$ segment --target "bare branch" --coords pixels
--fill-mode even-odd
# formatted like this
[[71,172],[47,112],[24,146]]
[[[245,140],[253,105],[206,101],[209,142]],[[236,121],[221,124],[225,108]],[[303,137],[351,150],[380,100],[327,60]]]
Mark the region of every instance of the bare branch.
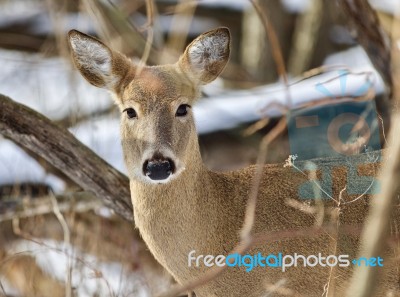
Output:
[[350,23],[350,26],[354,31],[356,39],[365,50],[376,68],[382,76],[387,86],[391,89],[393,86],[391,71],[391,50],[388,36],[386,35],[381,26],[377,15],[367,0],[338,0],[338,4],[342,9]]
[[140,56],[145,55],[149,65],[158,64],[158,55],[156,50],[148,43],[149,39],[146,40],[136,27],[132,25],[122,11],[118,10],[117,8],[106,1],[95,1],[83,0],[82,2],[84,10],[91,16],[100,32],[100,35],[103,40],[109,40],[113,49],[118,50],[126,54]]
[[[44,196],[39,198],[31,199],[27,201],[22,201],[22,197],[16,197],[15,205],[6,209],[5,212],[0,214],[0,223],[6,221],[11,220],[15,217],[24,218],[32,217],[47,214],[53,212],[53,208],[49,196]],[[98,199],[90,192],[77,192],[74,193],[55,196],[59,210],[62,212],[66,212],[72,209],[76,213],[85,212],[99,208],[103,205],[102,201]]]
[[383,122],[386,129],[390,128],[390,114],[388,101],[392,96],[394,85],[391,70],[393,64],[391,64],[392,57],[391,52],[390,39],[382,28],[377,14],[367,0],[337,0],[339,5],[342,9],[346,17],[349,21],[349,25],[355,35],[355,37],[359,44],[364,48],[372,63],[382,77],[388,90],[388,96],[379,97],[376,101],[378,113],[383,116]]

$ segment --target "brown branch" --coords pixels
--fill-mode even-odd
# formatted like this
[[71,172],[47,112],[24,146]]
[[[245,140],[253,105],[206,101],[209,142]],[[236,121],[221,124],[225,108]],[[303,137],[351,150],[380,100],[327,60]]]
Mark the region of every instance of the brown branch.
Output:
[[105,1],[98,1],[82,0],[82,6],[83,8],[93,20],[100,32],[101,39],[108,40],[112,48],[120,51],[129,56],[142,56],[144,53],[148,55],[147,62],[151,65],[158,64],[159,60],[159,54],[143,36],[138,29],[133,26],[125,14],[116,7]]
[[39,113],[0,94],[0,133],[12,140],[22,147],[35,153],[44,159],[67,176],[86,191],[93,192],[104,201],[107,206],[126,219],[133,220],[133,213],[130,198],[128,178],[108,164],[89,149],[78,140],[66,129],[56,125],[47,118]]
[[296,18],[293,36],[293,45],[289,56],[288,67],[290,74],[296,76],[302,75],[304,71],[308,70],[311,63],[312,58],[315,53],[315,48],[317,43],[319,30],[320,31],[323,18],[324,4],[322,0],[312,0],[309,4],[307,10]]
[[359,44],[364,48],[372,63],[382,77],[388,91],[388,96],[383,96],[376,100],[378,113],[383,116],[385,129],[388,130],[390,126],[390,116],[388,98],[391,99],[394,85],[391,70],[391,51],[390,40],[380,24],[380,22],[376,12],[371,6],[367,0],[337,0],[340,7],[349,21],[349,26],[355,34],[355,37]]
[[[47,214],[53,212],[53,208],[50,199],[52,196],[47,195],[35,199],[23,200],[23,196],[17,197],[13,200],[14,204],[9,207],[5,207],[0,214],[0,223],[6,221],[11,220],[16,217],[20,218],[27,218]],[[68,193],[54,196],[57,201],[58,209],[62,212],[66,212],[72,210],[76,213],[85,212],[101,207],[104,204],[91,193],[87,192],[76,192],[74,193]]]
[[349,21],[350,27],[354,30],[356,35],[355,37],[359,43],[365,50],[376,68],[383,78],[387,86],[392,90],[393,84],[391,70],[391,50],[389,42],[389,38],[385,33],[380,24],[377,14],[370,5],[367,0],[338,0],[339,5]]
[[[252,247],[268,243],[301,238],[313,238],[318,237],[322,235],[326,235],[328,233],[338,232],[337,225],[328,224],[323,226],[314,226],[298,229],[291,229],[278,231],[274,231],[262,232],[254,235],[254,238]],[[357,236],[361,233],[362,225],[350,225],[346,224],[339,227],[340,234],[346,235]]]
[[272,54],[276,64],[278,74],[284,81],[286,85],[288,82],[285,64],[281,49],[276,32],[268,17],[263,9],[256,0],[250,0],[257,13],[258,14],[263,25],[266,31],[272,50]]

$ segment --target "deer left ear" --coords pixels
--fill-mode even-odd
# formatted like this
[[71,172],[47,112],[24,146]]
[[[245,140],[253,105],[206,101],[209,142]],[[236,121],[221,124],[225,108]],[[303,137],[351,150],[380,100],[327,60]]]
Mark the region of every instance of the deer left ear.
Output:
[[206,84],[215,80],[225,67],[229,59],[230,51],[230,33],[228,28],[222,27],[211,31],[204,33],[198,37],[191,43],[190,43],[181,57],[178,63],[188,75],[197,82],[201,84]]
[[104,44],[95,38],[75,30],[71,30],[68,35],[68,39],[72,53],[74,63],[83,76],[87,80],[93,85],[115,92],[119,89],[123,80],[133,66],[129,59],[119,52],[113,51]]

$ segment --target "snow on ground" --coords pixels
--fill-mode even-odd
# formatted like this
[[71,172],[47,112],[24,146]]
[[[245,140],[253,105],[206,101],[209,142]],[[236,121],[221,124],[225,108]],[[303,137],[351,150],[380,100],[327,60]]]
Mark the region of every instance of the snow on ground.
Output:
[[369,2],[373,8],[377,9],[378,10],[392,15],[396,15],[400,13],[400,2],[396,0],[369,0]]
[[[400,11],[400,2],[396,0],[369,0],[369,2],[374,9],[390,14],[395,15],[396,11]],[[282,3],[287,11],[291,13],[302,13],[308,9],[312,4],[312,0],[281,0]]]
[[[8,254],[13,254],[26,253],[34,257],[39,267],[49,275],[64,283],[69,267],[72,267],[71,276],[71,285],[75,289],[76,295],[81,297],[102,296],[146,297],[150,296],[144,277],[139,273],[125,270],[121,263],[113,262],[101,262],[95,256],[83,253],[77,249],[68,245],[51,240],[38,240],[39,244],[32,241],[24,240],[20,240],[14,242],[7,247]],[[10,287],[10,290],[16,290]],[[12,292],[5,292],[10,294]]]
[[[224,8],[233,10],[237,10],[241,11],[246,9],[250,7],[251,5],[250,1],[244,0],[200,0],[198,1],[197,2],[197,6],[203,7]],[[175,0],[158,0],[155,2],[176,4],[178,2]]]
[[[0,50],[0,62],[2,66],[0,76],[0,93],[5,95],[42,113],[55,120],[64,118],[69,114],[79,115],[98,111],[109,107],[112,103],[107,92],[96,88],[91,88],[87,82],[68,64],[60,58],[45,58],[37,54],[30,54],[4,50]],[[22,150],[8,140],[0,139],[0,185],[16,182],[42,182],[48,184],[57,192],[62,191],[64,187],[62,181],[51,175],[46,174],[37,162],[32,159]]]
[[[107,91],[93,87],[83,79],[77,71],[60,58],[44,58],[39,55],[0,50],[0,61],[2,68],[0,75],[0,92],[19,102],[23,103],[53,119],[60,119],[70,114],[83,114],[104,109],[113,104]],[[205,93],[209,92],[210,97],[201,100],[193,107],[198,133],[205,133],[232,128],[244,123],[256,120],[263,116],[278,116],[282,114],[278,108],[272,108],[262,112],[263,108],[274,102],[289,106],[285,89],[281,82],[248,90],[236,91],[223,90],[218,79],[215,83],[205,87]],[[383,90],[383,84],[361,47],[355,47],[344,52],[335,54],[327,58],[325,65],[351,65],[351,73],[342,75],[342,79],[328,80],[340,76],[337,70],[294,84],[297,79],[292,79],[289,91],[292,109],[308,102],[324,98],[365,92],[365,79],[371,74],[374,90],[380,94]],[[119,137],[118,111],[109,115],[95,118],[71,128],[71,132],[108,162],[125,173]],[[24,152],[8,141],[0,139],[0,185],[14,181],[40,181],[48,183],[57,191],[62,190],[62,182],[55,177],[46,175],[37,163],[29,158]],[[352,73],[368,72],[361,76]]]
[[284,6],[287,11],[291,13],[300,13],[304,12],[310,7],[311,1],[312,0],[281,0],[281,2]]
[[104,109],[112,104],[107,93],[97,88],[89,88],[87,83],[78,72],[73,69],[71,64],[60,58],[46,58],[38,54],[31,54],[20,52],[4,50],[0,50],[0,61],[1,65],[0,82],[0,92],[10,97],[16,101],[24,104],[48,116],[53,119],[61,119],[65,117],[69,114],[75,114],[93,112]]
[[341,75],[346,77],[343,92],[340,79],[330,80],[334,78],[338,78],[341,74],[335,71],[313,78],[291,86],[288,91],[289,95],[288,101],[287,93],[281,83],[274,84],[244,91],[228,92],[226,94],[216,97],[203,99],[198,104],[194,106],[197,128],[199,133],[208,133],[213,131],[233,128],[243,123],[260,119],[263,116],[274,117],[282,115],[281,109],[275,108],[267,109],[265,112],[261,111],[271,103],[277,103],[283,106],[294,108],[298,107],[308,102],[315,101],[324,97],[330,97],[359,95],[366,94],[365,81],[367,74],[363,75],[355,75],[358,73],[368,71],[375,82],[375,91],[380,94],[383,90],[383,84],[375,71],[370,67],[358,67],[352,69],[352,73]]
[[0,136],[0,186],[6,184],[16,184],[24,182],[41,183],[49,185],[57,193],[62,191],[65,187],[64,182],[53,175],[46,173],[42,166],[18,146],[9,140],[3,139]]
[[105,116],[103,117],[84,122],[70,129],[71,132],[81,141],[91,148],[101,157],[120,171],[125,172],[125,167],[122,156],[122,150],[120,138],[119,117],[111,116]]

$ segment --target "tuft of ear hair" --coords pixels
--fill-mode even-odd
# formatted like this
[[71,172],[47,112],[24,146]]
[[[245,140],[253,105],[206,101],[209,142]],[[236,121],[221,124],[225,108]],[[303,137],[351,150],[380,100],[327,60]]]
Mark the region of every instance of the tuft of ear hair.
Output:
[[95,86],[108,89],[114,92],[120,86],[121,82],[128,72],[132,64],[123,54],[113,51],[99,40],[76,30],[71,30],[68,34],[68,39],[71,50],[74,63],[77,68],[88,82]]
[[221,27],[204,33],[198,37],[188,45],[183,55],[180,57],[179,64],[184,71],[190,75],[193,80],[200,84],[206,84],[215,80],[225,67],[229,59],[230,51],[230,33],[229,29],[225,27]]

